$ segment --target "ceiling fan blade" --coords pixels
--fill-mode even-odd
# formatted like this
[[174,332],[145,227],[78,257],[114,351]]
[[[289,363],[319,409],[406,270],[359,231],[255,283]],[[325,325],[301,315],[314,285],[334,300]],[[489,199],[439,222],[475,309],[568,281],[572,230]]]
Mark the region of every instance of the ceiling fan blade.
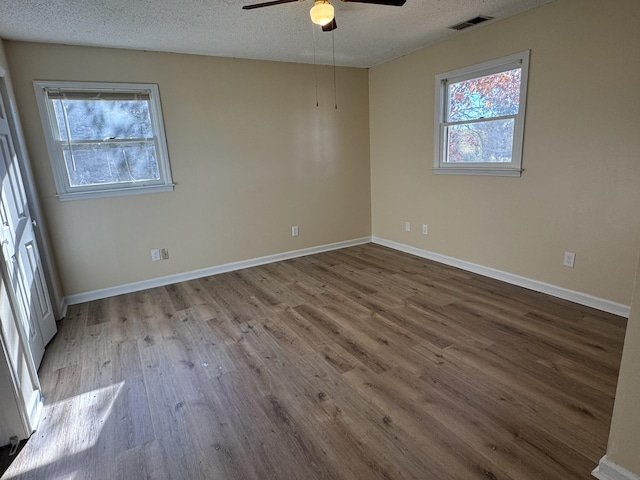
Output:
[[242,9],[248,10],[253,9],[276,5],[300,1],[302,0],[273,0],[271,1],[243,6]]
[[364,3],[381,5],[396,6],[403,6],[406,2],[406,0],[340,0],[346,3]]
[[322,31],[327,32],[337,29],[337,24],[334,16],[334,19],[329,23],[323,26],[322,27]]

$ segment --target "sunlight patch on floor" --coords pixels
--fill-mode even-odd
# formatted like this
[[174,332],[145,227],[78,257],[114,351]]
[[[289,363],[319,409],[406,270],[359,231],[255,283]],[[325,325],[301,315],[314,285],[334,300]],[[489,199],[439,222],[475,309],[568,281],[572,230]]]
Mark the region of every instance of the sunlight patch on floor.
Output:
[[[24,455],[32,459],[37,458],[36,462],[30,461],[29,471],[40,470],[44,472],[47,465],[59,462],[64,463],[65,458],[77,455],[90,449],[96,445],[102,430],[108,420],[114,405],[125,383],[123,381],[103,388],[94,390],[50,404],[45,405],[42,420],[38,430],[34,433],[17,458],[6,473],[6,479],[19,477],[28,473],[20,468],[20,456]],[[57,476],[55,480],[72,480],[76,478],[77,471],[68,472],[63,476]]]

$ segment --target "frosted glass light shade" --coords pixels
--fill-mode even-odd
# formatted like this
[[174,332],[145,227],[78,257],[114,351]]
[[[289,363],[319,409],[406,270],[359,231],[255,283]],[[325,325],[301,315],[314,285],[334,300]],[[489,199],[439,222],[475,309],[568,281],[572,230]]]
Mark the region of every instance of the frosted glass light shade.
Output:
[[313,23],[323,26],[327,25],[333,20],[334,16],[334,7],[330,4],[328,0],[315,0],[314,6],[310,9],[310,15]]

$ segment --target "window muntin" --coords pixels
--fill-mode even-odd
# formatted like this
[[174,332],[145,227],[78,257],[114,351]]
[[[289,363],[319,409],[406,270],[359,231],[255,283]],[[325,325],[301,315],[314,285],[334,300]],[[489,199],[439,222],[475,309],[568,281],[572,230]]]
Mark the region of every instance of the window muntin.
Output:
[[434,163],[434,173],[486,174],[519,176],[521,172],[521,161],[528,62],[528,51],[520,54],[436,76],[436,121]]
[[53,166],[59,198],[64,199],[96,197],[173,190],[161,114],[157,85],[123,84],[101,84],[70,82],[35,82],[35,86]]

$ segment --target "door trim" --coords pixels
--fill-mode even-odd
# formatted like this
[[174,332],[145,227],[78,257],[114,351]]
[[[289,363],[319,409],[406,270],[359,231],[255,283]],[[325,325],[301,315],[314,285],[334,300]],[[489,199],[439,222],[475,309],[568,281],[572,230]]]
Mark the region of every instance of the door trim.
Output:
[[[57,268],[54,262],[49,238],[38,198],[34,179],[21,126],[10,77],[6,69],[0,66],[0,94],[5,98],[7,119],[14,143],[14,147],[21,168],[24,186],[31,217],[35,223],[33,229],[39,249],[40,257],[55,319],[60,321],[66,314],[67,304],[63,295],[59,280]],[[42,333],[45,346],[51,339],[55,332]]]

